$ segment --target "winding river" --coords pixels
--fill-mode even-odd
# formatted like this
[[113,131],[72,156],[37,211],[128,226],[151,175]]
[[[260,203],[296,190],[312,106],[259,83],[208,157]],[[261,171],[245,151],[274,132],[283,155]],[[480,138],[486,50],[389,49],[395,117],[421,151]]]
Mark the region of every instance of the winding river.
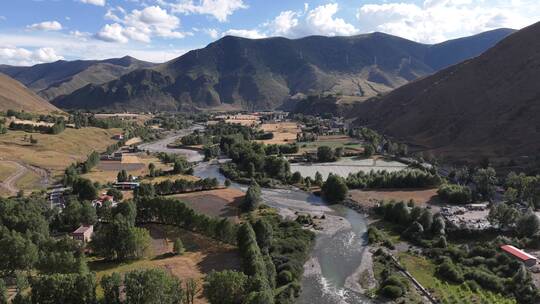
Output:
[[[326,218],[323,222],[323,231],[317,232],[316,243],[309,259],[304,266],[305,272],[302,284],[302,292],[297,302],[303,304],[343,304],[372,303],[359,293],[359,270],[366,245],[367,222],[364,216],[347,207],[339,205],[328,206],[317,196],[298,189],[272,189],[262,188],[262,198],[266,204],[277,209],[285,217],[294,217],[295,212],[304,212],[319,216],[324,214]],[[194,175],[202,178],[215,177],[223,184],[225,178],[219,171],[219,165],[218,161],[198,163],[194,169]],[[174,139],[166,138],[150,145],[154,152],[158,152],[161,146],[166,148],[163,152],[185,154],[191,159],[197,159],[192,150],[174,149],[167,148],[167,144],[179,137],[174,134]],[[247,186],[234,183],[230,186],[246,192]]]

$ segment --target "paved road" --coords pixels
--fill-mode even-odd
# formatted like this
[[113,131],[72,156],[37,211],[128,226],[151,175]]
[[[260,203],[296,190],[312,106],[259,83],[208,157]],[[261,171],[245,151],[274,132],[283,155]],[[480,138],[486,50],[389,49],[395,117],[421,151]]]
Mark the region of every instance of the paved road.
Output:
[[202,161],[204,157],[200,153],[196,151],[187,149],[183,149],[169,148],[168,145],[172,143],[178,139],[191,133],[195,130],[199,130],[202,129],[202,126],[196,125],[188,129],[172,132],[163,139],[151,143],[147,143],[139,145],[139,149],[146,151],[153,152],[162,152],[176,154],[180,154],[185,155],[188,161],[193,162],[197,162]]

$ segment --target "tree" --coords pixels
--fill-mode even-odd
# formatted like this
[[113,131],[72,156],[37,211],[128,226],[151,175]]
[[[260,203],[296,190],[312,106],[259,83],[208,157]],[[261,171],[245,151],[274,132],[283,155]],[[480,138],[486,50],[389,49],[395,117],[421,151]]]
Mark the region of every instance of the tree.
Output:
[[95,292],[96,284],[94,274],[55,274],[35,277],[32,281],[31,288],[31,293],[32,303],[70,303],[93,304],[96,302],[96,296]]
[[101,285],[103,289],[104,297],[104,304],[120,304],[121,300],[120,296],[121,294],[122,280],[121,276],[118,273],[114,272],[110,275],[105,274],[101,280]]
[[443,217],[439,214],[437,214],[434,218],[434,220],[431,229],[434,234],[439,235],[444,235],[445,233],[445,222]]
[[248,278],[244,273],[231,270],[226,270],[219,272],[213,271],[205,277],[205,286],[204,291],[205,295],[211,304],[239,304],[243,302],[245,296]]
[[293,173],[291,177],[291,183],[294,184],[298,184],[302,183],[303,179],[301,173],[297,171]]
[[107,190],[107,195],[112,196],[113,196],[113,199],[118,202],[119,200],[120,202],[123,198],[123,193],[119,190],[115,188],[111,188]]
[[[18,270],[31,270],[38,259],[38,248],[31,240],[26,239],[24,235],[16,231],[2,230],[0,228],[0,248],[5,248],[0,251],[0,274],[3,276],[9,276],[14,274]],[[9,248],[9,251],[4,249]]]
[[336,157],[334,152],[331,147],[327,146],[319,146],[317,150],[317,158],[318,162],[332,162],[336,160]]
[[375,151],[374,147],[370,144],[367,144],[363,146],[364,150],[363,153],[364,157],[368,158],[372,156],[375,152]]
[[273,240],[273,230],[272,226],[267,220],[263,219],[259,219],[253,226],[254,231],[256,235],[257,242],[262,252],[268,252]]
[[120,182],[124,182],[128,181],[128,175],[127,171],[123,169],[123,170],[120,171],[117,175],[117,181]]
[[0,279],[0,304],[8,304],[7,289],[4,281],[1,277]]
[[185,299],[184,303],[187,304],[193,304],[195,298],[200,291],[199,283],[195,280],[195,279],[191,278],[185,282]]
[[519,211],[514,207],[504,203],[499,203],[491,206],[487,219],[491,224],[499,227],[503,229],[507,229],[513,227],[516,223],[519,216]]
[[178,255],[180,255],[184,253],[185,249],[182,241],[180,238],[176,238],[174,241],[173,246],[173,252]]
[[98,195],[97,189],[90,179],[83,178],[79,178],[77,179],[76,179],[73,185],[73,193],[77,194],[80,200],[94,200]]
[[490,167],[483,169],[478,169],[476,173],[473,176],[473,180],[476,184],[477,190],[480,194],[482,194],[485,199],[490,199],[493,195],[495,191],[495,186],[497,182],[496,173],[494,169]]
[[323,185],[321,191],[322,189],[322,194],[324,199],[331,203],[337,203],[343,201],[346,197],[348,192],[348,188],[346,183],[344,179],[337,175],[330,174],[326,181]]
[[518,218],[516,229],[518,234],[523,237],[531,237],[537,234],[540,229],[540,221],[534,212],[530,212],[526,214],[525,214]]
[[413,240],[419,240],[421,239],[424,232],[424,229],[421,224],[415,221],[403,232],[405,236]]
[[124,281],[127,303],[134,304],[179,304],[184,298],[184,292],[181,287],[181,282],[177,278],[170,275],[163,270],[159,269],[150,269],[148,270],[136,270],[126,273]]
[[324,185],[323,184],[323,179],[322,175],[318,170],[315,174],[315,185],[320,186]]
[[422,226],[426,231],[431,229],[433,222],[433,216],[432,212],[428,209],[424,209],[421,216],[420,215],[419,221]]
[[149,172],[150,177],[154,177],[156,176],[155,171],[156,168],[154,163],[150,163],[148,166]]
[[256,181],[252,181],[251,185],[249,186],[245,196],[243,205],[243,209],[247,211],[252,211],[258,208],[261,202],[261,191],[260,187],[257,183]]

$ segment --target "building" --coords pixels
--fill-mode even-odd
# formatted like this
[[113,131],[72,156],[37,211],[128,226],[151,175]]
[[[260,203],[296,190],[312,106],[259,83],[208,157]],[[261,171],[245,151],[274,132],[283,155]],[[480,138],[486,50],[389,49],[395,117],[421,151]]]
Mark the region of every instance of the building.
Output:
[[93,232],[93,225],[81,225],[81,226],[77,228],[74,232],[71,233],[72,238],[75,240],[80,241],[83,243],[87,243],[91,241]]
[[110,201],[112,204],[113,207],[114,205],[115,207],[116,203],[113,196],[105,194],[102,194],[96,199],[92,201],[92,205],[95,207],[102,207],[105,202]]
[[140,185],[140,183],[136,182],[116,182],[114,185],[115,188],[123,190],[132,190],[138,188]]
[[511,245],[504,245],[500,247],[502,250],[518,259],[523,262],[526,266],[530,267],[536,265],[537,259],[533,256],[527,253],[522,250],[515,247]]

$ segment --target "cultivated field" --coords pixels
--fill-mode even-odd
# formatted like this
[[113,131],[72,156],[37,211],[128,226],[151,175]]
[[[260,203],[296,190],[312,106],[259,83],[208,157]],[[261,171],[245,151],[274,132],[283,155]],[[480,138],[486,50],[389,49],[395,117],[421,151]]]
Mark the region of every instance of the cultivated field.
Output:
[[399,162],[380,159],[364,159],[342,158],[341,160],[331,163],[316,163],[312,164],[300,163],[294,163],[290,165],[291,169],[291,172],[300,172],[304,177],[308,176],[315,177],[316,172],[320,172],[325,179],[330,173],[336,174],[343,177],[347,177],[351,173],[356,173],[361,171],[368,172],[372,170],[377,171],[381,171],[385,170],[389,172],[398,171],[405,169],[408,166]]
[[431,189],[410,189],[402,190],[404,189],[395,190],[391,189],[369,190],[350,190],[349,195],[352,200],[357,202],[363,206],[372,207],[377,203],[381,201],[388,201],[392,200],[399,201],[407,201],[411,200],[420,205],[426,205],[430,203],[436,203],[439,201],[437,195],[437,188],[433,188]]
[[[94,260],[89,263],[91,270],[96,272],[98,282],[104,274],[110,274],[114,272],[123,273],[134,270],[141,269],[162,268],[184,281],[191,278],[198,280],[201,286],[204,276],[213,270],[220,271],[226,269],[240,269],[240,256],[236,248],[230,245],[219,243],[209,238],[171,226],[159,225],[149,225],[144,227],[149,229],[152,239],[152,247],[147,259],[137,261],[129,263],[120,263],[108,262],[101,260]],[[170,254],[172,250],[172,242],[178,237],[180,237],[187,251],[182,255],[174,256]],[[194,302],[198,304],[207,303],[209,302],[203,297],[201,292]],[[102,298],[102,290],[98,287],[98,296]]]
[[328,146],[332,148],[342,147],[347,150],[351,150],[357,152],[362,152],[363,149],[359,140],[350,137],[345,135],[328,135],[326,136],[319,136],[317,140],[312,142],[303,142],[299,143],[301,152],[317,150],[318,147],[323,146]]
[[148,165],[153,162],[157,169],[169,170],[170,166],[161,163],[161,161],[155,157],[141,153],[139,154],[125,155],[122,157],[122,161],[100,161],[97,167],[91,170],[91,172],[85,174],[82,176],[95,182],[106,183],[111,182],[115,182],[119,171],[123,169],[133,176],[144,176],[149,174]]
[[261,124],[260,128],[265,132],[271,132],[275,135],[272,139],[268,140],[262,140],[258,141],[268,144],[290,144],[296,142],[297,135],[300,131],[300,129],[297,124],[298,123],[292,122],[281,122],[277,123],[267,123]]
[[239,207],[244,197],[244,193],[239,190],[226,188],[228,189],[220,189],[181,194],[171,196],[177,198],[184,202],[191,208],[200,213],[215,217],[226,217],[236,222],[239,220],[238,216],[240,212]]

